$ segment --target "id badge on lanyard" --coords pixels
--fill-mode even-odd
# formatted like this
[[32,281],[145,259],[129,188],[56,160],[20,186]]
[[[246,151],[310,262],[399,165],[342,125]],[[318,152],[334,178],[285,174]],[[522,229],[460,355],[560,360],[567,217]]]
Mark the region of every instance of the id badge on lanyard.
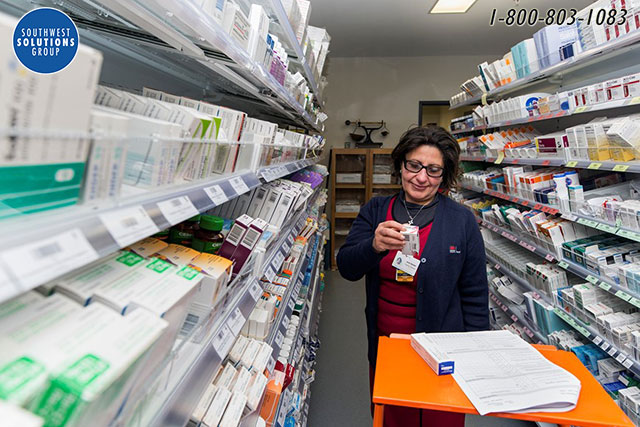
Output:
[[405,229],[402,233],[405,238],[405,243],[402,251],[398,251],[393,261],[392,266],[396,268],[396,281],[401,282],[412,282],[419,266],[420,262],[417,258],[419,256],[420,248],[419,227],[404,224]]

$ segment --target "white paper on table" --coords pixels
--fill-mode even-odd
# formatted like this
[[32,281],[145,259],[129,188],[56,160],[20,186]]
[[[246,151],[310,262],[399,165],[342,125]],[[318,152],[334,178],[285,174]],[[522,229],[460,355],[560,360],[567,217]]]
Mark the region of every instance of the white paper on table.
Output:
[[538,351],[523,340],[510,332],[502,330],[460,333],[412,334],[413,338],[426,348],[430,348],[443,353],[445,357],[455,362],[454,378],[481,416],[493,412],[564,412],[575,408],[579,395],[581,386],[579,380],[570,373],[547,360]]

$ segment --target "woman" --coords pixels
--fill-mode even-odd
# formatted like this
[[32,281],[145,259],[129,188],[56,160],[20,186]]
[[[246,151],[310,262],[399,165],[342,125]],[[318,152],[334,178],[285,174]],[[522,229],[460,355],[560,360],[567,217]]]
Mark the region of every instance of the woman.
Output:
[[[483,240],[473,213],[440,193],[456,186],[459,169],[459,146],[450,134],[439,126],[413,128],[405,133],[391,154],[396,172],[401,176],[402,192],[394,196],[373,198],[362,208],[337,256],[337,262],[341,275],[348,280],[355,281],[365,276],[367,301],[365,310],[368,333],[368,357],[370,365],[370,382],[372,391],[377,348],[378,337],[396,333],[472,331],[489,329],[488,304],[488,290]],[[385,426],[411,426],[464,427],[464,415],[408,408],[385,406]],[[419,251],[411,253],[403,249],[406,241],[402,233],[408,224],[419,227]],[[397,259],[407,256],[416,258],[418,267],[414,274],[398,269]]]

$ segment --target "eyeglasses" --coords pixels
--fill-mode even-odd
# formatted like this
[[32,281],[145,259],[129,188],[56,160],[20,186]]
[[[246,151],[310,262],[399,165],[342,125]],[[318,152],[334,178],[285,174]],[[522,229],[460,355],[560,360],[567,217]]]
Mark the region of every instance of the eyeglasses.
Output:
[[412,160],[407,160],[405,159],[403,163],[405,168],[408,172],[415,173],[419,173],[424,168],[427,174],[427,175],[433,178],[438,178],[443,176],[444,168],[437,165],[422,165],[420,162]]

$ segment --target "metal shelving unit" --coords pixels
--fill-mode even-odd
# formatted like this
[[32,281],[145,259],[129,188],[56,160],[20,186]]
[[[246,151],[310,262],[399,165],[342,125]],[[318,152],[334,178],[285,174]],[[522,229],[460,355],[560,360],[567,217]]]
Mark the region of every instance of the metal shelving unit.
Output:
[[[0,302],[18,295],[75,269],[81,267],[192,216],[209,210],[253,189],[266,181],[258,176],[281,176],[303,168],[315,163],[317,159],[299,160],[283,166],[274,166],[280,172],[270,175],[271,168],[262,168],[257,175],[252,172],[240,172],[201,182],[177,186],[141,194],[111,205],[96,207],[79,205],[31,215],[26,222],[22,216],[2,221],[0,228],[4,233],[4,250],[0,251]],[[50,256],[39,256],[40,252],[51,247]]]
[[491,290],[489,290],[490,297],[505,313],[513,322],[516,322],[521,324],[525,333],[530,339],[535,340],[537,344],[547,344],[547,338],[542,335],[536,328],[531,325],[524,315],[518,309],[503,302],[501,298],[497,296],[497,294]]
[[[256,102],[262,112],[267,115],[275,113],[283,121],[320,132],[324,129],[303,107],[268,71],[263,65],[255,62],[238,42],[225,32],[215,19],[203,13],[200,7],[192,0],[177,2],[169,0],[132,1],[124,0],[102,0],[98,2],[87,0],[72,0],[68,2],[57,2],[53,0],[36,0],[39,5],[60,8],[72,17],[81,31],[82,40],[98,49],[125,56],[138,63],[148,65],[154,72],[167,73],[201,90],[234,97],[245,104]],[[13,2],[0,1],[0,9],[19,17],[34,6],[27,0],[17,0]]]
[[591,49],[582,52],[569,59],[560,62],[530,74],[522,78],[488,92],[484,95],[476,96],[465,101],[451,106],[451,109],[473,104],[480,102],[484,99],[493,99],[497,97],[523,89],[536,83],[556,77],[565,76],[583,68],[614,57],[632,48],[635,49],[640,39],[640,32],[636,31]]
[[136,416],[141,425],[160,426],[184,426],[219,366],[221,365],[262,293],[262,289],[258,279],[264,275],[269,269],[277,271],[291,248],[291,243],[303,227],[310,208],[315,204],[318,196],[312,196],[309,202],[295,215],[287,223],[280,234],[277,242],[272,245],[260,271],[253,271],[249,278],[243,282],[245,286],[237,283],[233,287],[241,289],[227,306],[222,315],[216,316],[214,324],[208,329],[205,337],[198,343],[188,343],[196,347],[196,351],[186,352],[184,359],[178,355],[171,369],[171,379],[165,391],[153,396],[151,403],[147,403]]
[[557,261],[558,266],[587,281],[593,284],[636,307],[640,308],[640,296],[625,288],[622,288],[610,280],[588,270],[584,267],[568,260],[559,260],[556,255],[539,246],[527,241],[500,227],[482,220],[481,225],[487,229],[502,236],[550,262]]
[[[522,280],[519,276],[498,263],[494,263],[499,266],[499,271],[510,277],[515,282],[529,290],[535,292],[534,297],[541,298],[555,307],[554,312],[568,324],[586,338],[591,341],[605,351],[612,357],[636,375],[640,375],[640,363],[619,349],[591,327],[585,324],[571,314],[558,307],[548,298],[539,293],[526,282]],[[494,262],[494,258],[487,254],[487,259]]]

